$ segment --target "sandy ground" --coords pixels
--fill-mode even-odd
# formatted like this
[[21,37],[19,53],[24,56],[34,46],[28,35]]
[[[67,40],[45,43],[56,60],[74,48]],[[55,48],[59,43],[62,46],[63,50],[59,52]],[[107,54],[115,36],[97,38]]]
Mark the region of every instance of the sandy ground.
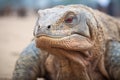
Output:
[[4,80],[11,79],[13,70],[15,65],[15,63],[18,58],[20,53],[27,45],[28,44],[29,44],[33,37],[33,29],[35,24],[36,18],[36,16],[28,16],[24,18],[23,18],[12,16],[8,17],[0,17],[0,80]]

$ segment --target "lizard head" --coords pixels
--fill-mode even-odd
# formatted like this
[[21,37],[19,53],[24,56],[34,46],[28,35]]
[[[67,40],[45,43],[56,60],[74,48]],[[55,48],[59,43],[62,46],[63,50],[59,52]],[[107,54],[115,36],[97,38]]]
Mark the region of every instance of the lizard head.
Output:
[[[90,26],[88,25],[96,25],[96,22],[92,14],[92,13],[81,6],[58,6],[50,9],[40,10],[38,12],[39,16],[34,30],[34,34],[36,38],[36,43],[37,47],[50,52],[53,53],[54,53],[54,51],[52,52],[53,49],[60,50],[72,51],[79,52],[83,53],[83,55],[87,56],[90,54],[86,51],[89,51],[93,46],[92,34],[92,30]],[[96,28],[96,26],[91,26],[94,27]]]
[[90,28],[87,21],[89,20],[89,24],[90,23],[96,25],[96,23],[91,13],[84,9],[80,7],[74,6],[58,6],[50,9],[40,10],[38,11],[39,15],[39,17],[36,24],[34,31],[34,34],[37,39],[40,39],[44,41],[45,42],[43,39],[49,40],[46,45],[42,45],[43,42],[41,41],[40,40],[41,44],[36,45],[44,47],[49,45],[47,44],[52,41],[54,43],[52,44],[51,42],[51,47],[54,46],[54,47],[66,49],[71,50],[79,51],[83,50],[87,50],[92,47],[92,43],[91,39],[92,39]]
[[[38,11],[39,16],[34,30],[34,34],[36,42],[36,46],[41,49],[46,51],[53,55],[57,56],[57,57],[61,56],[66,58],[79,64],[81,70],[79,71],[83,71],[85,73],[89,73],[86,71],[90,71],[90,69],[95,68],[99,58],[95,56],[99,56],[99,51],[101,43],[101,38],[99,37],[98,22],[95,15],[96,15],[93,10],[85,6],[79,5],[70,5],[68,6],[59,6],[52,8]],[[87,68],[89,64],[90,67],[91,65],[91,68]],[[89,80],[87,79],[82,79],[85,80]]]
[[[80,54],[80,56],[83,55],[85,55],[81,57],[89,57],[90,55],[89,50],[93,47],[94,43],[92,35],[92,30],[90,26],[88,25],[93,25],[95,26],[91,26],[96,28],[96,22],[92,14],[87,10],[81,6],[74,6],[70,5],[72,6],[58,6],[50,9],[40,10],[38,11],[39,17],[36,24],[34,31],[34,34],[36,38],[36,46],[41,49],[45,50],[55,55],[64,55],[65,57],[72,58],[72,59],[77,61],[75,56],[74,54],[76,53]],[[71,53],[75,53],[73,54]]]

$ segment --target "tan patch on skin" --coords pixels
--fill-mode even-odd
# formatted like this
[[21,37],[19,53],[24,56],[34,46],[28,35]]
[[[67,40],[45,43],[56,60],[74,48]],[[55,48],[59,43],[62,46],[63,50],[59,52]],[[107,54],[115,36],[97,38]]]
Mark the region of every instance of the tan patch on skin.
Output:
[[93,47],[93,43],[89,41],[90,40],[84,37],[75,35],[76,36],[72,36],[61,38],[56,39],[58,38],[52,38],[44,36],[42,36],[36,39],[36,43],[38,48],[43,48],[44,49],[53,47],[54,48],[62,48],[68,50],[79,51],[83,51],[91,49]]

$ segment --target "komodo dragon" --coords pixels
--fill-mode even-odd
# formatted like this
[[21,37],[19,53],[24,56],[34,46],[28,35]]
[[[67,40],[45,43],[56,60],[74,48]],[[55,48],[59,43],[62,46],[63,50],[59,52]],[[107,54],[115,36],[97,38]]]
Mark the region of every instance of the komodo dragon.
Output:
[[120,24],[118,20],[103,13],[96,10],[94,10],[86,6],[80,5],[69,5],[67,6],[59,6],[52,8],[38,11],[39,15],[34,31],[35,41],[32,42],[22,53],[16,64],[15,69],[13,75],[13,80],[34,80],[38,78],[39,77],[43,78],[46,80],[120,80],[120,28]]

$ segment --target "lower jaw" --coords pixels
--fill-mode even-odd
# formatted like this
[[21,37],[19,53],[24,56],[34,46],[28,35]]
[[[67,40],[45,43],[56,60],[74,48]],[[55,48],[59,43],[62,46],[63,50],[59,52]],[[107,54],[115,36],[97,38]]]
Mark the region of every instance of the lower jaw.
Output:
[[36,38],[36,46],[39,48],[48,48],[52,47],[57,48],[62,48],[66,50],[82,51],[85,51],[91,49],[93,47],[93,43],[87,38],[83,36],[77,35],[74,34],[74,35],[69,36],[61,38],[57,39],[59,38],[53,38],[45,36],[42,36],[38,38]]
[[[54,48],[56,47],[52,46],[52,45],[56,44],[54,43],[55,39],[51,39],[53,40],[52,42],[50,38],[44,38],[44,36],[42,40],[42,38],[38,38],[36,41],[37,47],[46,51],[53,55],[54,55],[58,57],[60,56],[65,57],[74,62],[78,64],[79,64],[79,67],[80,65],[83,69],[88,67],[85,66],[89,65],[93,65],[94,64],[89,64],[90,61],[89,60],[85,60],[80,54],[82,54],[78,51],[74,51],[76,50],[72,51],[73,50],[68,50],[68,47],[67,49],[63,49],[59,48],[60,46],[61,48],[61,44],[58,48]],[[89,41],[86,40],[86,37],[85,40],[82,41],[86,41],[86,42],[79,42],[82,43],[86,43],[87,42],[88,43],[89,44],[85,45],[84,46],[86,49],[87,50],[91,49],[93,44],[89,43]],[[75,42],[77,42],[76,40]],[[89,69],[91,69],[90,67]],[[89,48],[86,48],[87,47]]]
[[[67,37],[59,39],[55,39],[50,37],[42,36],[36,39],[36,45],[37,47],[46,51],[52,54],[53,55],[58,56],[56,57],[62,56],[67,58],[72,61],[74,61],[74,62],[79,64],[80,65],[84,67],[88,64],[87,60],[84,59],[85,56],[82,55],[86,55],[85,51],[84,53],[79,52],[82,50],[84,51],[86,50],[90,50],[88,49],[92,47],[92,45],[88,40],[88,39],[82,36],[74,35],[76,36],[70,36],[69,38]],[[90,57],[88,56],[87,56],[88,58]],[[78,46],[80,47],[75,47]]]
[[[68,50],[61,48],[57,48],[52,46],[48,46],[47,43],[47,42],[43,45],[37,45],[38,47],[39,48],[44,50],[48,52],[49,52],[49,54],[53,55],[57,58],[59,59],[59,57],[62,58],[60,57],[65,57],[67,59],[71,62],[73,62],[72,65],[76,65],[81,68],[77,70],[81,73],[82,75],[83,71],[86,75],[84,75],[83,78],[84,80],[90,80],[88,78],[86,79],[86,76],[88,77],[87,70],[86,72],[86,67],[88,64],[88,62],[82,57],[84,56],[80,54],[85,54],[80,52],[81,51],[70,50],[66,49]],[[80,70],[82,70],[82,73],[81,72]]]

